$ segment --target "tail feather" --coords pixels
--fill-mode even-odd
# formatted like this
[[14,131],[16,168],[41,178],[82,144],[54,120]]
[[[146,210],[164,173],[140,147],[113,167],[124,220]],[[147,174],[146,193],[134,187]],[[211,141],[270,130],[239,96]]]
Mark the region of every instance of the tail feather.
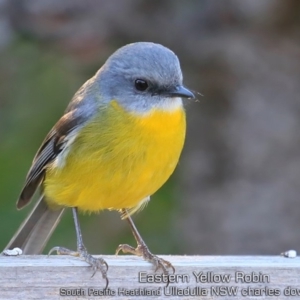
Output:
[[9,249],[17,247],[22,249],[24,254],[41,254],[47,242],[51,236],[54,230],[58,224],[64,212],[64,208],[60,207],[56,210],[51,210],[45,202],[44,197],[41,197],[29,215],[21,225],[6,247],[5,249]]

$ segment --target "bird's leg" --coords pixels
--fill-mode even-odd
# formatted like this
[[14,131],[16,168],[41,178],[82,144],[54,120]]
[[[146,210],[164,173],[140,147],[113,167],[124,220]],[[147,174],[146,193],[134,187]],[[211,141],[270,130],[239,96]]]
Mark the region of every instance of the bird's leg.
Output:
[[169,273],[168,269],[171,268],[173,272],[174,273],[175,273],[175,269],[171,263],[151,253],[147,246],[143,240],[131,218],[126,209],[122,209],[121,211],[122,215],[124,215],[129,224],[133,234],[137,243],[137,247],[135,248],[129,245],[125,244],[120,244],[117,249],[116,252],[116,256],[121,250],[125,253],[130,253],[138,256],[142,256],[143,258],[151,263],[155,266],[155,271],[159,270],[157,269],[162,269],[164,275],[169,275]]
[[108,281],[107,274],[108,266],[104,259],[100,258],[96,258],[92,256],[92,255],[88,253],[86,247],[84,246],[78,215],[77,207],[73,207],[72,210],[75,227],[77,240],[77,251],[73,251],[63,247],[55,247],[51,249],[48,255],[55,251],[60,255],[66,255],[77,256],[82,258],[89,264],[90,264],[94,272],[93,271],[92,278],[99,269],[102,274],[102,276],[106,281],[106,289],[108,285]]

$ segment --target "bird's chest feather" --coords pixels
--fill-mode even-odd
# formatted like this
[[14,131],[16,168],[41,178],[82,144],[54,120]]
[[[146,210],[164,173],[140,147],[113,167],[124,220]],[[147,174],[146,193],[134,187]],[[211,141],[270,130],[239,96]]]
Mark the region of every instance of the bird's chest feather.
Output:
[[77,206],[81,207],[86,210],[96,210],[104,208],[116,208],[133,207],[142,199],[152,194],[169,178],[176,166],[183,146],[185,135],[185,114],[182,108],[171,111],[154,110],[145,115],[134,115],[124,111],[116,104],[83,128],[78,135],[66,159],[65,166],[60,170],[55,171],[56,176],[51,177],[57,182],[63,182],[64,187],[60,184],[61,192],[59,198],[62,205],[71,202],[70,197],[77,198]]

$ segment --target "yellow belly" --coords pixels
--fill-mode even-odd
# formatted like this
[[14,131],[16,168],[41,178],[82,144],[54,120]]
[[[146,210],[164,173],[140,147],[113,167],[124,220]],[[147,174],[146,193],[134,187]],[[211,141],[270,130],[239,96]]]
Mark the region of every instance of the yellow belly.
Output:
[[49,202],[70,207],[77,207],[82,210],[89,211],[95,211],[103,209],[110,209],[133,208],[139,205],[142,199],[156,192],[165,182],[173,172],[176,166],[183,146],[185,135],[185,114],[183,108],[170,111],[154,110],[143,116],[136,116],[125,111],[113,101],[111,106],[99,114],[99,116],[81,130],[72,145],[63,165],[59,167],[54,164],[46,170],[46,176],[43,185],[44,192]]

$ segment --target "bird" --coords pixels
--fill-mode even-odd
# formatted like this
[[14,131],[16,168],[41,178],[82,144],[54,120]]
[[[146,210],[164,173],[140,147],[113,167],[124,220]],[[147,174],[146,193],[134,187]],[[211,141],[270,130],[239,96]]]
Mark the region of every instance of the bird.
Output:
[[150,198],[168,179],[176,167],[184,144],[186,129],[186,116],[182,98],[195,99],[194,93],[183,85],[183,77],[179,60],[175,53],[168,48],[159,44],[150,42],[137,42],[123,46],[112,54],[94,76],[84,83],[75,94],[64,113],[45,138],[36,154],[26,177],[25,183],[17,202],[17,208],[21,209],[30,202],[37,189],[42,194],[32,211],[12,238],[6,248],[20,247],[24,254],[40,254],[60,220],[66,207],[72,209],[77,241],[76,251],[59,246],[53,247],[49,254],[56,251],[57,254],[79,256],[90,265],[95,273],[99,270],[108,283],[107,275],[108,265],[102,257],[96,258],[88,252],[83,240],[77,211],[96,213],[106,209],[119,211],[122,219],[128,222],[137,243],[136,248],[126,244],[118,245],[116,252],[128,253],[140,256],[154,265],[156,269],[162,269],[163,273],[168,274],[170,269],[175,270],[171,263],[155,255],[150,251],[137,229],[132,219],[132,214],[143,208]]

